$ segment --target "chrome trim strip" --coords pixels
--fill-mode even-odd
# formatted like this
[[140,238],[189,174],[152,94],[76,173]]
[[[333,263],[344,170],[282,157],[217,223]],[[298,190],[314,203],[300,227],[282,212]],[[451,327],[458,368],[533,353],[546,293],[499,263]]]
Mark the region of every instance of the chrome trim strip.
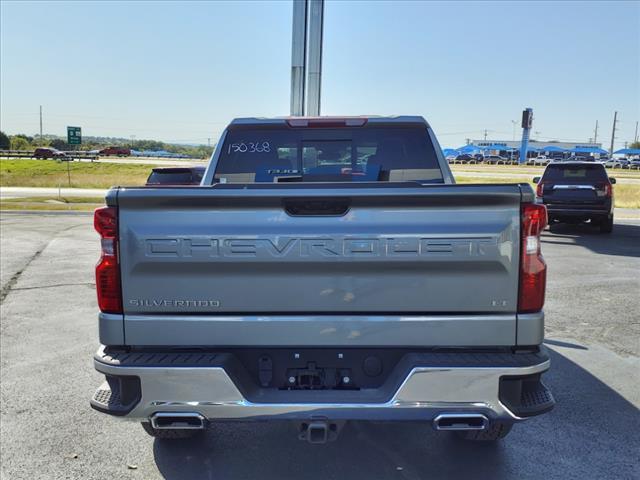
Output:
[[579,189],[588,190],[596,190],[594,186],[590,185],[567,185],[561,184],[559,185],[554,185],[551,189],[558,190],[581,190]]

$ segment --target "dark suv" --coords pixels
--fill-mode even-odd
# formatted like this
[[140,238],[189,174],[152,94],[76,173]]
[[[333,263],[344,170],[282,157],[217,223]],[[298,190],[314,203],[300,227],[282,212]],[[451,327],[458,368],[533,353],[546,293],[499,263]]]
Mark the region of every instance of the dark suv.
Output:
[[34,150],[33,158],[40,159],[70,159],[65,152],[60,151],[54,148],[45,147],[41,147]]
[[199,166],[193,167],[182,167],[160,168],[154,168],[148,178],[145,186],[164,186],[187,185],[199,185],[205,171],[205,167]]
[[536,193],[539,201],[545,204],[547,208],[549,226],[555,222],[570,223],[577,223],[589,221],[594,225],[598,225],[602,233],[611,233],[614,219],[613,184],[617,183],[614,178],[609,178],[603,164],[592,162],[564,162],[562,163],[552,163],[547,166],[542,177],[535,177],[533,182],[537,184]]

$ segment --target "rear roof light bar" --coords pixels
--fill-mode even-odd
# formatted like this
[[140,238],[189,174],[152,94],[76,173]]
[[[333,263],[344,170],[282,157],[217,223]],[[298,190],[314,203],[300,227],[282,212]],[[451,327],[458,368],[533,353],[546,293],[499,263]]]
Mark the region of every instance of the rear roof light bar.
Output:
[[301,117],[299,118],[290,118],[286,120],[288,125],[293,128],[307,127],[312,128],[324,128],[347,127],[363,127],[369,119],[365,117]]

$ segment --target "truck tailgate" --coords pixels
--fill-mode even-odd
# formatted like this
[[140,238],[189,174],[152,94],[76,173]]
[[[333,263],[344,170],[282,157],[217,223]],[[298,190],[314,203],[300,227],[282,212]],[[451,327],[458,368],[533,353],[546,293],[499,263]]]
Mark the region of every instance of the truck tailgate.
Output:
[[455,185],[406,187],[389,185],[365,187],[270,185],[253,188],[219,185],[215,187],[122,189],[112,191],[107,201],[119,207],[121,277],[126,331],[127,317],[144,315],[243,314],[259,315],[298,314],[376,314],[515,313],[517,301],[521,188],[517,185]]

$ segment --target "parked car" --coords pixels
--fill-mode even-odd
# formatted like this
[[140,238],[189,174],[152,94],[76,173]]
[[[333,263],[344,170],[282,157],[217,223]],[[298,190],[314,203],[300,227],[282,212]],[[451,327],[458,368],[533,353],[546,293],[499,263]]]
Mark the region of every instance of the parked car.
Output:
[[616,183],[615,178],[609,177],[603,165],[597,162],[565,162],[549,164],[541,177],[535,177],[533,182],[537,184],[536,195],[547,208],[549,225],[556,223],[580,223],[589,221],[593,224],[599,226],[601,233],[611,233],[614,220],[614,193],[612,185]]
[[40,147],[35,149],[33,157],[37,159],[70,159],[66,153],[51,147]]
[[471,156],[473,155],[465,154],[460,154],[454,159],[457,161],[467,162],[471,161],[475,161],[475,157]]
[[146,181],[146,186],[166,186],[189,185],[199,185],[205,172],[205,167],[195,166],[197,167],[170,167],[154,168]]
[[499,155],[486,155],[485,157],[484,155],[483,163],[492,164],[505,163],[509,161],[509,159],[505,157],[503,157]]
[[608,168],[628,168],[630,163],[629,160],[622,158],[612,158],[603,163]]
[[200,187],[164,188],[113,188],[106,194],[106,207],[96,210],[94,224],[101,237],[102,255],[96,274],[101,346],[94,357],[95,368],[107,377],[90,401],[94,409],[114,417],[141,422],[146,432],[157,438],[185,438],[203,431],[211,421],[295,421],[299,426],[291,435],[316,444],[335,439],[345,419],[429,422],[435,430],[453,431],[470,440],[497,440],[506,436],[514,423],[552,410],[554,398],[540,377],[551,365],[543,343],[546,266],[541,253],[540,234],[546,223],[546,207],[536,203],[533,189],[525,184],[456,185],[448,164],[438,152],[433,131],[423,117],[297,117],[286,119],[242,118],[227,126]]
[[103,149],[99,151],[99,155],[106,156],[131,156],[131,149],[124,147],[111,146]]
[[634,169],[640,169],[640,159],[631,159],[633,160],[629,160],[629,168]]
[[552,159],[546,156],[542,155],[532,158],[534,166],[535,165],[546,165],[551,162]]

